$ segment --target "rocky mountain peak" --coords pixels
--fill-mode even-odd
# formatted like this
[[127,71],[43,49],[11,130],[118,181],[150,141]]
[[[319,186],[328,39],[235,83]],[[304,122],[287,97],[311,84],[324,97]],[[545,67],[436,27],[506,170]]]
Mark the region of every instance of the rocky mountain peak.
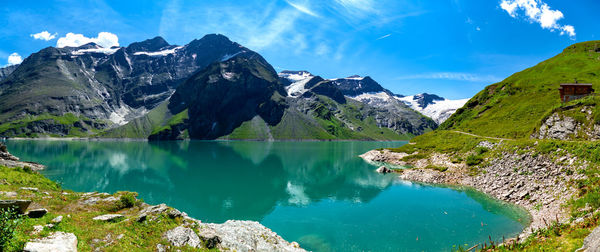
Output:
[[423,93],[421,94],[414,95],[413,100],[417,102],[418,106],[421,108],[425,108],[429,105],[433,103],[435,102],[433,101],[441,101],[445,100],[445,98],[438,96],[434,94]]
[[127,47],[127,51],[129,52],[150,51],[148,52],[158,51],[162,49],[163,48],[170,46],[170,44],[160,36],[158,36],[151,39],[148,39],[140,42],[136,42],[131,44]]

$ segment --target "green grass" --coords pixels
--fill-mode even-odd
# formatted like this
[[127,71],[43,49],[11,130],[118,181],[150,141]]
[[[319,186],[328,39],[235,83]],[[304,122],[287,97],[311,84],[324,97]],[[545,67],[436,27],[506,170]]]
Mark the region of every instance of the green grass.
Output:
[[153,109],[147,114],[143,117],[137,118],[122,126],[97,134],[97,137],[106,138],[134,138],[145,139],[156,129],[163,126],[167,122],[171,119],[172,116],[168,108],[168,102],[165,102]]
[[[74,126],[75,122],[92,121],[92,120],[84,116],[77,116],[71,113],[67,113],[61,116],[52,115],[48,113],[36,116],[27,116],[21,119],[0,124],[0,135],[16,136],[6,132],[11,131],[22,131],[24,136],[28,137],[33,136],[34,138],[38,134],[34,135],[30,134],[26,128],[31,124],[37,122],[44,121],[48,121],[52,124],[64,125],[69,127],[69,131],[66,137],[80,137],[89,135],[81,130],[81,129]],[[89,127],[90,129],[93,127]]]
[[[576,77],[580,83],[592,83],[595,90],[600,90],[600,53],[596,52],[600,45],[600,41],[591,41],[573,45],[565,49],[562,53],[535,66],[515,74],[500,82],[487,87],[472,98],[466,105],[440,126],[441,129],[455,129],[473,133],[478,135],[511,138],[528,138],[534,131],[541,121],[550,112],[561,105],[558,89],[561,83],[572,83]],[[600,113],[596,112],[596,118],[600,120]]]

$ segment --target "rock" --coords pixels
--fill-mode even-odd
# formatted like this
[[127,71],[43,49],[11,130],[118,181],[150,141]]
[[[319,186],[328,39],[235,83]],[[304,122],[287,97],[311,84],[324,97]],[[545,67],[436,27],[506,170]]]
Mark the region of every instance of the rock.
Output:
[[136,218],[136,221],[142,223],[140,222],[144,222],[147,218],[147,214],[144,213],[144,214],[137,215],[139,216]]
[[393,171],[388,168],[384,166],[382,166],[380,167],[376,170],[376,172],[384,174],[390,173]]
[[178,217],[182,217],[183,216],[182,212],[178,211],[180,210],[174,209],[170,209],[172,210],[169,210],[168,214],[169,218],[173,219]]
[[583,245],[578,251],[594,252],[596,252],[600,251],[600,227],[596,227],[584,240],[584,244]]
[[32,234],[38,234],[43,231],[44,227],[41,225],[37,225],[33,226],[33,229]]
[[116,222],[123,218],[124,218],[124,216],[120,214],[104,214],[106,215],[101,215],[93,218],[93,220],[103,221],[110,222]]
[[112,196],[105,198],[100,200],[100,201],[107,202],[115,202],[119,200],[119,199],[113,196]]
[[222,224],[201,224],[199,233],[203,233],[202,229],[213,229],[221,240],[219,247],[221,250],[244,251],[306,251],[286,241],[274,232],[257,222],[251,221],[234,221],[230,220]]
[[161,244],[157,244],[156,248],[157,250],[157,252],[165,252],[166,250],[165,246]]
[[38,188],[30,187],[21,187],[20,190],[25,190],[37,192],[40,190]]
[[160,214],[166,212],[168,209],[169,208],[165,205],[167,204],[158,204],[160,205],[149,206],[145,208],[141,211],[141,214]]
[[27,216],[30,218],[40,218],[44,216],[44,215],[48,213],[48,210],[44,208],[39,208],[41,209],[36,209],[30,210],[27,212]]
[[55,218],[51,220],[51,223],[56,224],[58,224],[62,222],[63,218],[63,216],[59,216],[55,217]]
[[34,240],[25,244],[24,251],[33,252],[77,252],[77,238],[74,234],[70,233],[58,232],[54,232],[50,236],[43,238]]
[[0,200],[0,209],[16,208],[14,209],[16,209],[18,213],[23,214],[27,208],[28,208],[32,201],[28,200]]
[[172,245],[177,247],[188,246],[196,248],[200,247],[201,245],[200,239],[192,229],[181,226],[175,228],[166,232],[164,236]]
[[198,234],[200,238],[203,242],[206,247],[206,248],[210,249],[215,248],[221,243],[221,239],[220,238],[217,234],[215,230],[206,226],[204,226],[198,230]]
[[17,193],[15,192],[0,192],[0,195],[2,195],[6,197],[16,197],[17,195]]

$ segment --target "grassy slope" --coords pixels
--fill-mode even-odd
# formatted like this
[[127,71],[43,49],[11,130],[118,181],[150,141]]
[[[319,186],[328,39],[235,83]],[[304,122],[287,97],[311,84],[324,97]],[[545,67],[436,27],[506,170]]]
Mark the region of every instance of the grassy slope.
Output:
[[[181,224],[181,218],[172,219],[164,215],[160,215],[156,221],[147,221],[140,223],[133,221],[124,221],[112,223],[91,220],[101,214],[116,213],[124,215],[128,218],[135,218],[141,209],[138,202],[134,206],[117,210],[118,203],[102,202],[91,205],[81,205],[83,194],[75,192],[62,190],[58,184],[37,173],[24,171],[20,169],[0,167],[0,176],[4,181],[0,185],[0,191],[17,192],[19,199],[29,199],[34,202],[30,208],[39,207],[48,209],[49,213],[38,219],[30,219],[26,217],[18,228],[15,237],[9,245],[7,251],[21,251],[25,243],[32,238],[45,237],[51,232],[60,231],[74,233],[78,239],[78,251],[92,251],[95,247],[106,246],[100,250],[107,251],[154,251],[157,244],[167,245],[167,241],[161,237],[164,232]],[[33,226],[47,224],[58,215],[62,215],[64,219],[61,223],[52,228],[46,228],[39,234],[32,234]],[[118,197],[132,193],[121,192],[114,195],[103,195],[99,197],[105,198],[112,196]],[[20,190],[21,187],[33,187],[38,188],[39,192]],[[109,233],[113,242],[108,246],[106,238]],[[186,248],[181,248],[182,251],[198,251],[198,249]],[[116,239],[120,234],[124,235],[122,239]],[[100,242],[93,242],[96,238]]]
[[[477,165],[485,165],[485,160],[504,151],[531,152],[542,155],[550,155],[557,159],[569,153],[588,163],[588,168],[579,172],[587,174],[588,179],[574,182],[573,186],[579,190],[579,195],[570,201],[566,208],[571,210],[573,218],[581,217],[591,211],[584,210],[586,205],[596,209],[600,208],[600,143],[591,141],[532,140],[528,138],[541,126],[541,121],[556,112],[562,115],[570,116],[586,125],[600,122],[599,97],[591,97],[563,104],[560,100],[558,90],[560,83],[573,82],[576,77],[580,83],[592,83],[595,90],[600,90],[600,41],[590,41],[570,46],[560,54],[533,67],[517,73],[502,81],[487,87],[475,96],[437,130],[412,139],[411,144],[392,150],[399,152],[413,153],[421,158],[435,152],[448,154],[453,157],[453,161],[471,163],[471,172],[478,173]],[[498,250],[535,251],[572,251],[580,247],[585,237],[598,223],[600,216],[596,215],[579,224],[555,225],[535,233],[520,245],[502,248]],[[482,136],[516,139],[512,141],[503,141],[502,147],[497,150],[487,152],[476,147],[480,141],[498,142],[498,140],[471,136],[453,132],[455,130],[467,132]],[[590,120],[578,108],[582,106],[591,106],[593,112]]]
[[99,137],[108,138],[146,138],[155,130],[164,126],[173,116],[169,111],[167,102],[161,104],[152,110],[146,115],[142,117],[135,119],[124,125],[120,127],[109,130],[98,135]]
[[[358,102],[350,101],[346,104],[339,104],[328,98],[323,96],[319,96],[320,102],[313,110],[314,117],[301,113],[297,110],[291,109],[286,110],[280,123],[274,126],[267,126],[262,119],[256,117],[249,121],[245,122],[228,136],[222,137],[224,139],[242,139],[263,140],[268,139],[270,133],[273,139],[280,140],[406,140],[413,136],[405,135],[400,135],[388,128],[381,128],[377,126],[374,118],[369,117],[364,120],[358,119],[362,117],[361,115],[360,106],[365,106]],[[336,106],[339,110],[339,117],[343,117],[348,121],[356,128],[361,127],[360,131],[351,129],[343,122],[330,112],[327,106]]]
[[[92,120],[83,116],[76,116],[71,113],[66,113],[65,115],[61,116],[52,115],[48,114],[44,114],[36,116],[27,116],[24,118],[0,124],[0,135],[6,135],[7,131],[27,128],[31,124],[35,122],[50,120],[57,124],[65,125],[69,127],[69,133],[65,137],[82,137],[89,136],[89,134],[84,132],[79,128],[74,126],[75,122],[88,121],[92,121]],[[15,137],[38,137],[40,133],[24,133],[17,135],[9,135]],[[94,127],[89,127],[92,133],[98,131],[92,128]],[[56,135],[50,135],[54,137]]]
[[580,83],[592,83],[596,90],[600,90],[600,53],[595,51],[600,47],[600,41],[592,41],[571,45],[560,54],[533,67],[517,73],[498,83],[489,86],[475,96],[461,109],[441,125],[440,129],[455,129],[474,133],[479,135],[512,138],[528,138],[546,114],[561,105],[558,90],[560,84],[573,82],[576,77]]

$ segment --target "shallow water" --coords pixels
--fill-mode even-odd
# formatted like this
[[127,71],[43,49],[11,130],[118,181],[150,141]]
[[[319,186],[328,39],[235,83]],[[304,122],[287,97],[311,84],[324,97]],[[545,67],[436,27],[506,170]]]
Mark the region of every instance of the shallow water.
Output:
[[526,213],[520,209],[504,204],[472,190],[416,184],[400,180],[394,174],[382,175],[373,171],[377,168],[361,160],[358,155],[375,148],[400,146],[405,142],[255,142],[193,141],[156,143],[112,141],[34,141],[14,140],[6,142],[10,152],[24,160],[39,162],[49,166],[43,173],[51,179],[61,182],[64,188],[80,191],[114,192],[123,190],[136,191],[149,204],[167,203],[204,222],[223,222],[229,219],[254,220],[260,222],[290,241],[298,241],[303,248],[318,251],[450,251],[454,245],[469,247],[474,244],[488,241],[488,236],[497,241],[518,234],[527,223]]

